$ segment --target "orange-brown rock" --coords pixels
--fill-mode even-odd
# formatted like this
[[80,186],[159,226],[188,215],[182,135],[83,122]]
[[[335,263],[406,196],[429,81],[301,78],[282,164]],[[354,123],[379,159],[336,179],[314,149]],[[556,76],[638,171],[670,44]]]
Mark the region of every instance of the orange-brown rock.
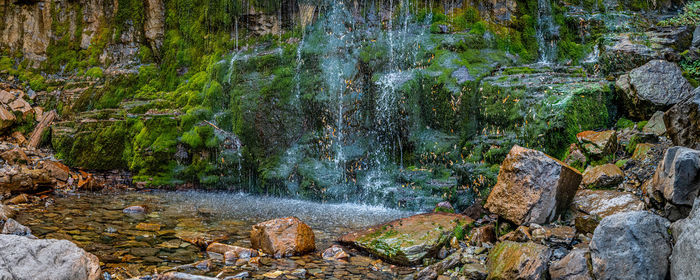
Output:
[[425,258],[435,256],[439,250],[448,240],[450,235],[458,225],[467,225],[474,221],[470,218],[460,214],[442,213],[430,213],[417,215],[374,226],[368,229],[349,233],[339,238],[339,242],[350,244],[394,264],[407,265],[417,264]]
[[510,151],[501,166],[497,182],[490,194],[485,205],[488,210],[518,225],[533,223],[544,224],[551,222],[561,213],[568,208],[577,190],[582,177],[580,172],[562,162],[539,151],[525,148],[515,145]]
[[0,130],[2,130],[9,127],[13,125],[16,119],[15,115],[11,112],[0,105]]
[[272,255],[276,258],[286,257],[306,253],[315,250],[315,237],[311,228],[296,217],[287,217],[267,221],[254,225],[251,231],[251,244],[254,249],[261,250],[265,253]]
[[148,231],[154,231],[152,232],[159,231],[161,227],[161,225],[160,224],[148,223],[138,223],[135,228],[139,230]]
[[47,161],[43,163],[43,168],[47,170],[51,175],[54,178],[60,181],[66,182],[69,178],[71,175],[70,168],[63,164],[59,162],[55,161]]
[[609,130],[600,132],[592,131],[586,131],[578,133],[576,136],[579,142],[585,151],[589,154],[595,156],[600,156],[612,153],[616,147],[617,143],[616,134],[614,130]]
[[26,164],[30,163],[30,160],[24,151],[18,148],[16,148],[0,153],[0,158],[1,158],[5,161],[10,164]]
[[209,244],[225,239],[225,236],[218,235],[214,235],[206,233],[184,230],[175,232],[176,237],[184,241],[192,244],[201,248],[207,248]]
[[476,228],[471,231],[470,243],[476,246],[482,246],[483,243],[496,243],[497,239],[495,228],[493,224],[490,224],[482,226]]
[[612,188],[616,186],[624,180],[624,174],[622,170],[614,164],[606,164],[587,169],[584,173],[583,178],[581,184],[583,187],[594,188]]

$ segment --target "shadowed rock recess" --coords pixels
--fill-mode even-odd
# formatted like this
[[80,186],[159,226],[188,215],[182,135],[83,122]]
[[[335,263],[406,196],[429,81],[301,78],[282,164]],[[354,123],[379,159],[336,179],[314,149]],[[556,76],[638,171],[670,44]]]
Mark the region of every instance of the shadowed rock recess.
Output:
[[163,0],[0,0],[0,279],[112,280],[313,279],[490,280],[699,279],[700,179],[700,1],[677,0]]

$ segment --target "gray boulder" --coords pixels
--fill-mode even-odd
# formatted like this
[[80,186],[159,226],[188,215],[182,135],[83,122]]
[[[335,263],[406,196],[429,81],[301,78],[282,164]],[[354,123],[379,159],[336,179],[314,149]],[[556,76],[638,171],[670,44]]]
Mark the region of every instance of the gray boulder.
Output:
[[616,214],[603,219],[595,230],[592,240],[589,246],[591,254],[594,278],[599,280],[614,279],[633,279],[637,280],[644,279],[655,279],[662,280],[666,278],[668,271],[669,257],[671,253],[671,240],[668,230],[670,222],[660,216],[644,211],[634,211]]
[[2,234],[6,234],[22,236],[26,236],[32,238],[36,238],[31,234],[31,229],[21,224],[15,220],[11,218],[9,218],[5,223],[2,230]]
[[700,191],[700,151],[682,147],[676,146],[667,149],[662,160],[658,166],[651,182],[653,189],[664,197],[669,202],[676,205],[680,205],[691,206]]
[[673,253],[670,262],[670,267],[671,279],[700,279],[700,231],[697,230],[700,229],[700,199],[696,199],[694,203],[693,209],[688,217],[672,224],[671,229],[674,239],[676,242],[673,248]]
[[12,235],[0,235],[0,279],[30,280],[35,279],[74,280],[92,280],[101,279],[101,273],[98,258],[78,247],[72,242],[65,240],[41,239],[32,239],[27,237]]
[[700,149],[700,87],[695,89],[691,95],[683,101],[670,108],[664,115],[664,121],[668,137],[671,139],[674,145],[683,146],[695,149]]
[[628,74],[622,75],[616,82],[616,86],[621,92],[630,116],[641,119],[649,119],[655,111],[665,110],[689,97],[693,89],[690,84],[683,76],[683,71],[674,63],[662,60],[653,60],[640,67],[634,69]]

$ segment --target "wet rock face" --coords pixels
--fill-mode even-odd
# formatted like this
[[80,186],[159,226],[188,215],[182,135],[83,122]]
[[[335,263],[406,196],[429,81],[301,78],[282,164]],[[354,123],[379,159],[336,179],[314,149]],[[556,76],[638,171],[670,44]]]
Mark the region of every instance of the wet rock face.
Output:
[[560,260],[552,263],[549,269],[550,276],[552,280],[594,280],[590,274],[590,271],[588,259],[590,254],[588,248],[576,248]]
[[574,196],[582,177],[579,172],[562,162],[550,157],[539,151],[524,148],[516,145],[511,150],[501,166],[497,182],[487,200],[485,207],[496,214],[519,225],[531,223],[544,224],[552,221],[564,210],[568,208]]
[[595,230],[590,246],[593,272],[595,279],[665,279],[668,271],[668,260],[671,253],[671,239],[668,231],[669,221],[657,215],[644,211],[635,211],[616,214],[603,219]]
[[81,249],[71,242],[66,240],[40,239],[31,239],[26,237],[11,235],[0,235],[0,259],[4,260],[0,268],[0,279],[45,279],[68,280],[92,280],[101,279],[100,266],[97,257]]
[[277,258],[291,256],[306,253],[315,250],[315,237],[313,232],[310,227],[295,217],[287,217],[263,222],[253,226],[251,233],[251,242],[253,249],[260,250]]
[[682,102],[677,104],[667,111],[664,116],[664,121],[667,131],[668,137],[672,140],[675,145],[688,147],[696,149],[700,149],[700,87],[693,91],[692,95]]
[[366,230],[347,234],[338,239],[341,243],[347,243],[364,250],[389,262],[402,265],[413,265],[419,263],[423,258],[435,256],[440,248],[447,243],[450,235],[458,224],[463,226],[472,223],[472,219],[464,215],[445,213],[429,213],[409,217],[393,221],[386,224],[378,225]]
[[665,110],[687,98],[691,94],[692,88],[690,84],[683,76],[682,70],[674,63],[662,60],[653,60],[642,66],[636,68],[626,75],[622,75],[616,82],[616,86],[621,92],[630,115],[633,117],[641,119],[649,119],[655,111]]
[[574,210],[575,220],[575,224],[578,231],[592,233],[595,229],[601,219],[618,213],[642,210],[644,209],[644,203],[631,193],[627,193],[607,190],[579,190],[576,195],[572,204]]
[[700,199],[696,199],[692,210],[689,216],[685,219],[679,221],[672,224],[671,229],[674,239],[676,242],[673,248],[673,252],[670,261],[670,269],[671,279],[700,279],[700,234],[697,232],[700,227]]
[[666,133],[666,127],[664,123],[664,112],[662,111],[656,111],[649,120],[647,124],[647,125],[644,126],[642,131],[645,133],[650,133],[655,135],[660,136]]
[[613,164],[604,164],[606,165],[597,166],[587,170],[584,172],[582,181],[581,185],[585,187],[600,188],[610,188],[614,187],[623,181],[624,177],[624,173],[620,168]]
[[510,279],[546,279],[549,259],[552,253],[551,249],[545,246],[531,242],[521,243],[506,241],[498,244],[491,250],[488,257],[487,266],[489,273],[487,279],[501,280]]
[[653,189],[662,194],[667,201],[676,205],[680,205],[691,206],[693,202],[698,196],[700,189],[700,151],[688,148],[675,146],[667,149],[661,162],[657,168],[651,182]]

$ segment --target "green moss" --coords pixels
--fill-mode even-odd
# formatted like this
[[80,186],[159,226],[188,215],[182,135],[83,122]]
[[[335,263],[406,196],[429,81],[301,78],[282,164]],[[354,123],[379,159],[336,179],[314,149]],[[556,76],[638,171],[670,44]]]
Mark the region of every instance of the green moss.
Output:
[[104,77],[102,68],[98,67],[91,67],[85,74],[86,76],[97,79],[99,78],[103,78]]
[[617,121],[616,126],[617,129],[620,130],[633,127],[635,126],[635,123],[632,121],[623,117],[624,118],[621,118]]

